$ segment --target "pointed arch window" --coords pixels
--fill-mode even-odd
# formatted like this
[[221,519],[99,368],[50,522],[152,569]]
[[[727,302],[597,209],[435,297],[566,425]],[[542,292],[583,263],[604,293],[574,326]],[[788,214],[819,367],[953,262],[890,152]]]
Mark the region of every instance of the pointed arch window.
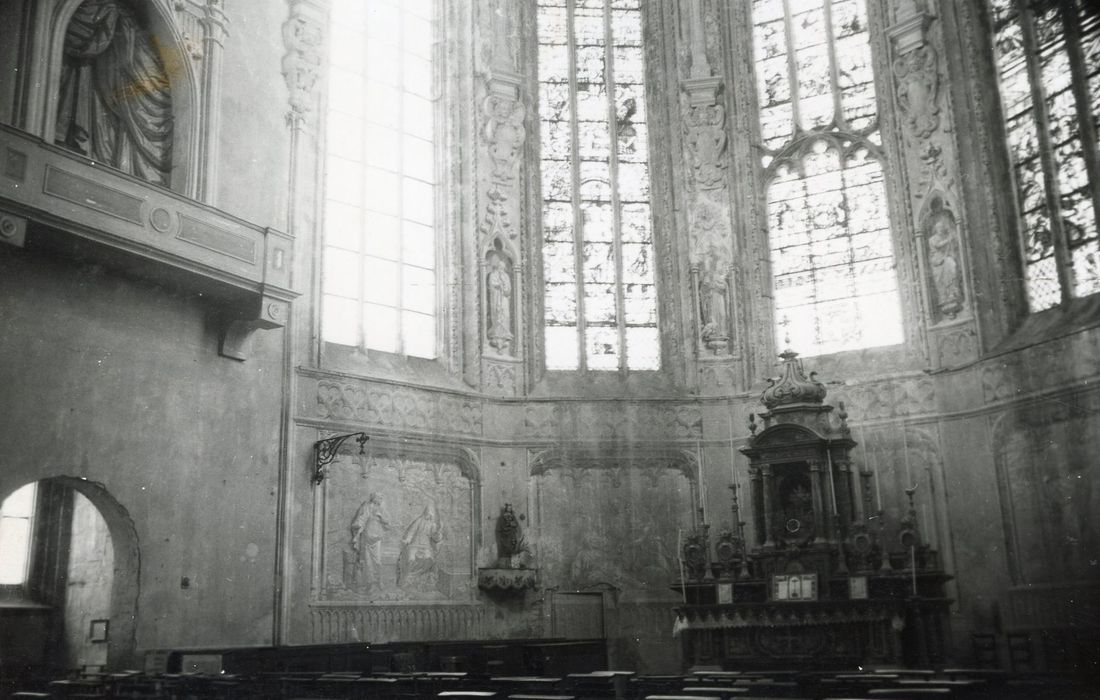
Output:
[[865,0],[753,0],[754,50],[767,195],[767,216],[777,336],[780,343],[787,333],[793,346],[806,356],[901,343],[904,337],[884,178]]
[[437,355],[436,240],[437,198],[436,116],[438,104],[433,56],[437,32],[436,3],[432,0],[335,0],[332,5],[325,167],[324,233],[322,285],[322,339],[332,343],[432,359]]
[[537,0],[539,97],[543,218],[544,327],[547,369],[556,370],[654,370],[660,365],[649,185],[648,145],[641,5],[640,0]]
[[1032,312],[1100,291],[1100,242],[1095,215],[1100,207],[1100,152],[1097,133],[1100,126],[1100,10],[1089,0],[992,0],[996,59],[1003,116],[1014,174],[1021,225],[1027,296]]

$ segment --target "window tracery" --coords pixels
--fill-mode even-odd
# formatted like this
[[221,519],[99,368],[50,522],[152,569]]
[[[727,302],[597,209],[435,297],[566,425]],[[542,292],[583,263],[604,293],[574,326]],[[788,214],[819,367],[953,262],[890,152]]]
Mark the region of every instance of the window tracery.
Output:
[[767,215],[778,342],[786,335],[805,356],[901,343],[904,337],[884,178],[865,0],[753,0],[754,50],[767,195]]
[[1032,311],[1039,311],[1066,301],[1100,291],[1100,239],[1095,213],[1100,205],[1100,154],[1097,147],[1097,133],[1100,120],[1100,12],[1086,0],[1057,0],[1045,2],[1026,2],[1022,0],[991,0],[995,49],[1003,116],[1016,183],[1028,301]]

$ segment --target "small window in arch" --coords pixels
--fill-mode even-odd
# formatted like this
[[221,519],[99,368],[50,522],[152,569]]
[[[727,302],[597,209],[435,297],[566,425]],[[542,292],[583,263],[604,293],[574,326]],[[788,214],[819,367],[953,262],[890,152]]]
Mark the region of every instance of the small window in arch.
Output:
[[322,337],[332,343],[426,358],[436,358],[436,242],[437,200],[436,135],[437,90],[433,56],[436,38],[435,2],[396,0],[337,0],[332,4],[325,167],[324,240],[322,287]]
[[1013,166],[1021,225],[1027,295],[1032,312],[1100,291],[1100,248],[1096,216],[1100,203],[1100,153],[1096,144],[1100,117],[1100,7],[1085,0],[1059,0],[1048,2],[1024,2],[1017,0],[992,0],[1000,95],[1010,158]]
[[660,365],[653,241],[649,195],[648,134],[641,0],[538,0],[539,98],[543,216],[544,329],[547,368],[553,370],[656,370]]
[[767,221],[772,271],[777,339],[781,344],[789,336],[791,344],[805,356],[897,344],[904,338],[880,147],[865,0],[753,0],[754,46],[764,164],[767,181]]

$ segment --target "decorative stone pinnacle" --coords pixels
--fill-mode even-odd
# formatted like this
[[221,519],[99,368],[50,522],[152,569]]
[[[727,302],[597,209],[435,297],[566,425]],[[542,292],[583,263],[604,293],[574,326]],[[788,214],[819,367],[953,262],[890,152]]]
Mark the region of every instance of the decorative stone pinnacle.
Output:
[[778,380],[769,378],[770,386],[763,392],[762,401],[769,410],[784,406],[800,404],[823,404],[827,391],[824,384],[816,380],[816,373],[811,372],[808,378],[801,363],[798,359],[798,353],[789,347],[778,356],[783,359],[784,373]]

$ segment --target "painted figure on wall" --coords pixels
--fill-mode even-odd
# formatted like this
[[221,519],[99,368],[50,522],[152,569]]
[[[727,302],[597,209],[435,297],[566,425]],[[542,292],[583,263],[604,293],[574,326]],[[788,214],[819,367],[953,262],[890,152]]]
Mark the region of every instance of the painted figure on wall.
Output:
[[76,10],[66,30],[56,125],[56,141],[66,148],[156,184],[169,186],[173,132],[172,101],[167,73],[155,39],[142,26],[134,10],[122,0],[86,0]]
[[511,311],[512,283],[506,260],[499,252],[491,252],[489,256],[489,270],[486,281],[488,292],[488,338],[490,346],[505,355],[510,352],[514,337],[511,327]]
[[439,563],[437,557],[444,535],[437,508],[433,501],[429,501],[419,516],[408,525],[402,537],[400,554],[397,563],[396,583],[398,587],[433,588],[439,581]]
[[934,307],[944,318],[954,319],[962,309],[962,287],[958,262],[957,244],[954,219],[948,211],[943,210],[933,215],[927,240],[932,286],[935,299]]
[[359,508],[350,526],[351,547],[355,554],[354,581],[347,582],[349,587],[363,589],[378,588],[382,587],[382,541],[385,533],[392,528],[385,513],[381,496],[373,492]]

